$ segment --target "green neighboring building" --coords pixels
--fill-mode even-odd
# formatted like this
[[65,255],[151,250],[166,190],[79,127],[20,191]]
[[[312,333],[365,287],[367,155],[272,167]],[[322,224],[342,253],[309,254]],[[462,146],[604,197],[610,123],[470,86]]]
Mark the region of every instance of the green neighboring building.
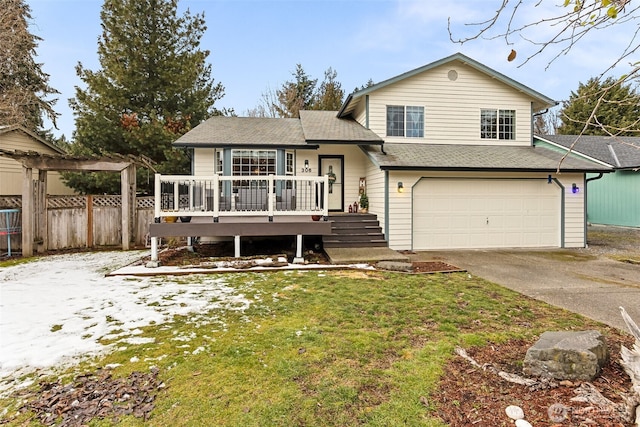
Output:
[[587,219],[588,223],[633,227],[640,227],[640,137],[617,137],[584,135],[579,137],[572,135],[534,135],[534,145],[566,152],[571,148],[572,152],[588,159],[610,167],[614,169],[614,173],[596,174],[587,174]]

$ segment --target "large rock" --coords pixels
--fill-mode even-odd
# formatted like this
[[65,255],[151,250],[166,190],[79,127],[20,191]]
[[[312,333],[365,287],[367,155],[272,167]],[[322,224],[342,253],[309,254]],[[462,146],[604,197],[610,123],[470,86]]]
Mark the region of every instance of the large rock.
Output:
[[565,379],[591,381],[598,375],[608,358],[608,351],[604,337],[597,331],[592,330],[576,332],[544,332],[540,338],[526,353],[523,370],[525,374],[533,376],[541,376],[561,380]]

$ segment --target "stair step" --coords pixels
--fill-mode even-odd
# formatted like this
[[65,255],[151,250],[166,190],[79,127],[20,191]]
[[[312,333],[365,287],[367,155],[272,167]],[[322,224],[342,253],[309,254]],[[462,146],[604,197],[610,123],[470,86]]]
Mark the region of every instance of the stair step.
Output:
[[380,241],[360,242],[343,242],[323,241],[323,247],[328,248],[353,248],[366,247],[387,247],[388,245],[385,240],[378,240]]
[[364,228],[380,228],[378,221],[373,222],[352,222],[336,223],[332,223],[332,229],[341,229]]
[[332,234],[324,237],[327,239],[334,240],[339,240],[343,242],[356,241],[361,241],[359,242],[370,240],[384,240],[384,235],[381,233],[359,233],[355,234]]
[[329,248],[352,247],[352,248],[371,247],[387,247],[388,243],[385,239],[376,214],[367,214],[353,213],[351,214],[338,214],[330,215],[328,220],[332,222],[332,234],[323,236],[323,246]]
[[342,215],[330,215],[329,218],[330,221],[339,222],[353,222],[372,221],[377,221],[377,216],[373,214],[346,214]]

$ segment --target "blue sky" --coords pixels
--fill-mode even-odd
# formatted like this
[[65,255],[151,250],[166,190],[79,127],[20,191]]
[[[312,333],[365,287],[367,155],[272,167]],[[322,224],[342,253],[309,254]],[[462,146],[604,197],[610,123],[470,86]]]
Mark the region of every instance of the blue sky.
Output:
[[[322,80],[324,70],[333,66],[346,94],[371,79],[378,82],[458,52],[462,53],[556,100],[563,101],[582,82],[599,74],[611,64],[628,39],[627,32],[620,28],[585,39],[567,55],[561,57],[548,67],[548,62],[557,51],[542,55],[519,67],[535,46],[516,38],[515,46],[507,46],[503,40],[478,40],[462,45],[451,42],[447,30],[447,19],[451,18],[455,34],[463,36],[468,29],[464,24],[489,18],[502,0],[458,0],[450,2],[417,0],[180,0],[180,10],[190,9],[192,13],[204,12],[208,28],[201,47],[211,51],[208,61],[213,65],[213,78],[225,85],[225,96],[215,106],[233,108],[239,116],[259,104],[262,92],[276,88],[289,79],[298,62],[311,77]],[[49,75],[51,85],[62,93],[55,108],[59,114],[57,135],[63,134],[70,140],[75,124],[67,100],[75,95],[74,86],[82,85],[74,70],[79,61],[87,69],[98,70],[97,41],[101,31],[99,15],[103,1],[93,0],[26,0],[33,11],[32,32],[43,38],[38,48],[38,60]],[[542,16],[556,6],[550,1],[527,12],[526,18]],[[540,37],[550,34],[549,28],[534,28],[529,36]],[[512,47],[518,51],[518,58],[511,63],[506,60]],[[624,74],[622,67],[616,75]]]

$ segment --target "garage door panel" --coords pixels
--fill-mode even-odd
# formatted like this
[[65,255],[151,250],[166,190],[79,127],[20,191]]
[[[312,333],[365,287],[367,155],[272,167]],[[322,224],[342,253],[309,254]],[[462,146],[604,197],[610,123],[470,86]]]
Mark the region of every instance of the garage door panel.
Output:
[[546,180],[458,179],[424,179],[417,184],[413,192],[413,249],[528,247],[560,246],[560,232],[561,192],[557,186],[547,184]]

